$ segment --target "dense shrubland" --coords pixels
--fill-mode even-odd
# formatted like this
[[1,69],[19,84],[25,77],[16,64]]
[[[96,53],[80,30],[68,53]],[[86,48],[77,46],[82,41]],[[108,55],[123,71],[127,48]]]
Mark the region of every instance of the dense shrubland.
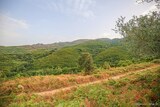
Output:
[[115,39],[111,40],[107,39],[99,39],[95,40],[89,40],[82,43],[71,46],[63,47],[64,48],[44,49],[37,49],[31,50],[20,47],[11,47],[13,48],[5,47],[1,47],[0,58],[1,62],[0,63],[0,69],[1,73],[0,75],[2,78],[11,77],[27,76],[44,75],[48,75],[69,74],[73,74],[81,72],[83,69],[79,66],[78,61],[82,53],[86,53],[87,52],[91,54],[93,58],[93,68],[97,69],[101,68],[102,69],[107,69],[111,67],[127,66],[133,63],[137,63],[154,60],[153,59],[155,58],[150,57],[142,58],[138,57],[134,57],[134,55],[128,51],[127,47],[123,44],[124,39]]

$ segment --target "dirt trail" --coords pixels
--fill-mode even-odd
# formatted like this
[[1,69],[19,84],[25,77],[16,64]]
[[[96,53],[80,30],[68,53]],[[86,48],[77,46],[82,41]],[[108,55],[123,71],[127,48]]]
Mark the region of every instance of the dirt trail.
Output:
[[54,95],[58,93],[67,92],[73,90],[71,89],[75,89],[79,87],[87,86],[88,85],[101,83],[105,82],[111,79],[116,80],[123,77],[131,74],[134,73],[143,72],[141,71],[149,70],[155,68],[157,68],[159,66],[160,66],[160,65],[154,65],[154,66],[149,67],[144,69],[133,71],[122,74],[115,76],[110,77],[106,79],[103,79],[91,82],[80,84],[79,84],[72,86],[62,88],[58,89],[56,89],[49,91],[45,91],[37,93],[34,93],[34,94],[42,96],[49,96]]

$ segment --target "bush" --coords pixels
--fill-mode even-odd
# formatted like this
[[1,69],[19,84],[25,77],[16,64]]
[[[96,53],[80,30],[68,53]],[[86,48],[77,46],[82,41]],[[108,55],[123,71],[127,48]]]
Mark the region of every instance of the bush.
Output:
[[[107,100],[106,96],[111,92],[109,90],[103,89],[105,88],[101,85],[97,85],[93,86],[90,86],[78,88],[72,95],[72,99],[69,99],[65,101],[65,100],[62,101],[57,103],[56,105],[59,106],[80,107],[78,106],[89,107],[94,107],[92,106],[99,107],[105,107],[106,102],[107,104]],[[90,103],[90,106],[87,106],[88,103]]]
[[133,63],[131,62],[133,61],[127,60],[121,60],[118,62],[118,66],[127,66]]
[[160,64],[160,59],[155,59],[151,62],[158,64]]
[[75,74],[81,71],[80,70],[78,67],[65,67],[62,69],[62,73],[65,74]]
[[[44,101],[39,101],[39,102],[34,101],[33,99],[30,99],[30,100],[26,101],[24,99],[18,99],[20,100],[19,102],[12,102],[11,104],[9,104],[9,107],[50,107],[51,105],[48,103]],[[20,102],[20,101],[22,101]]]
[[79,64],[80,68],[84,70],[85,72],[85,74],[90,74],[91,72],[91,70],[92,72],[94,68],[93,59],[91,55],[92,54],[87,53],[83,53],[79,59]]
[[119,61],[122,60],[127,60],[131,58],[131,56],[125,48],[121,46],[116,46],[114,47],[110,47],[99,53],[97,55],[95,58],[95,62],[99,65],[104,65],[102,64],[106,61],[109,62],[110,66],[113,67],[117,67]]
[[105,69],[109,69],[110,68],[110,64],[108,62],[104,62],[103,66],[101,66]]

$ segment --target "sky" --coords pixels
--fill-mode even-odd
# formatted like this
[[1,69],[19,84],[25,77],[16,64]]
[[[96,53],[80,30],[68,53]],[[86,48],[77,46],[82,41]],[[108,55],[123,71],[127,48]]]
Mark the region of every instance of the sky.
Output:
[[42,43],[47,44],[57,42],[62,42],[71,41],[79,39],[85,39],[108,38],[112,39],[115,38],[121,38],[121,35],[115,33],[112,29],[114,29],[117,19],[121,16],[125,16],[127,20],[131,19],[133,15],[137,15],[137,16],[145,14],[152,9],[156,9],[155,8],[153,3],[147,3],[137,4],[135,0],[0,0],[0,45],[7,46],[27,45],[31,44]]

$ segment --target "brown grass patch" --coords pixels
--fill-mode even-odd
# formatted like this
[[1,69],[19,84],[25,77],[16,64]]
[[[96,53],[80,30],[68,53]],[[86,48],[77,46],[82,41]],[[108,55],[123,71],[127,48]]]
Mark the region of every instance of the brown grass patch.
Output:
[[[0,89],[0,95],[7,95],[13,93],[14,93],[18,94],[23,92],[26,93],[39,92],[52,90],[57,89],[64,87],[66,87],[73,86],[77,84],[81,84],[91,82],[102,79],[105,79],[109,77],[109,75],[116,75],[127,72],[136,70],[143,69],[147,67],[153,66],[155,64],[149,63],[147,64],[141,64],[133,65],[126,67],[112,68],[109,70],[103,72],[99,72],[98,74],[87,75],[85,76],[82,74],[66,74],[54,76],[55,75],[43,76],[34,76],[27,78],[29,77],[24,77],[18,78],[14,80],[10,80],[2,83]],[[24,88],[19,88],[19,86],[23,87]]]

